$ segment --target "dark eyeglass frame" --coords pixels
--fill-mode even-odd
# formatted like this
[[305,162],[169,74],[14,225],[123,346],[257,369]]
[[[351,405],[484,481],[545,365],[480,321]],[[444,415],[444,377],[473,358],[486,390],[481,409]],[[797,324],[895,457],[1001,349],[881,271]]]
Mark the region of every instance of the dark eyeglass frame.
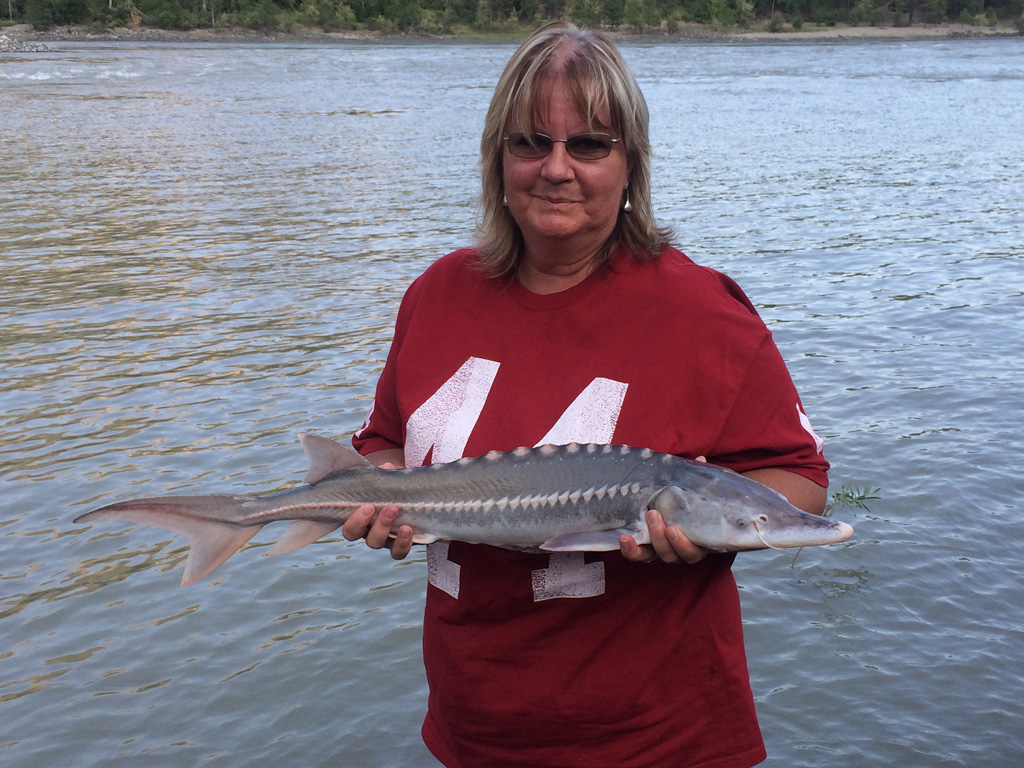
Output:
[[[541,133],[529,133],[521,131],[512,131],[502,139],[513,156],[523,159],[538,159],[548,156],[553,149],[554,143],[563,143],[570,157],[583,161],[594,161],[604,159],[610,156],[613,146],[621,141],[604,132],[591,132],[575,134],[563,139],[556,139]],[[581,150],[580,146],[595,140],[601,145],[593,151]]]

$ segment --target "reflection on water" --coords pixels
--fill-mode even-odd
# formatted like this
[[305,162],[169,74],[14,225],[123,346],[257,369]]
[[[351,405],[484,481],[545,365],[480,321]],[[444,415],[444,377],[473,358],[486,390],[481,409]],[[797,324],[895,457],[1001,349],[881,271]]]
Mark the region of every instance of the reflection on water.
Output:
[[[204,583],[178,589],[186,544],[147,529],[71,525],[74,516],[113,499],[180,492],[271,492],[296,483],[306,467],[294,433],[305,430],[343,438],[361,423],[387,349],[397,302],[411,279],[441,253],[467,243],[477,222],[477,145],[486,104],[509,45],[196,46],[56,44],[48,55],[0,57],[0,114],[4,115],[4,158],[0,168],[0,352],[0,479],[0,753],[7,764],[158,765],[266,763],[361,766],[432,764],[417,736],[426,696],[418,645],[425,563],[421,553],[400,564],[334,537],[282,558],[262,557],[279,531],[269,527]],[[772,765],[939,766],[1019,763],[1022,671],[1019,472],[1024,284],[1020,281],[1024,47],[1019,40],[798,45],[632,45],[625,48],[652,108],[656,208],[691,256],[736,276],[770,323],[834,465],[834,486],[882,488],[870,511],[843,511],[858,533],[847,545],[788,553],[751,553],[738,559],[751,673]]]
[[874,582],[872,574],[866,570],[832,569],[824,569],[808,582],[821,592],[822,601],[826,602],[832,599],[853,597],[857,597],[859,592],[870,588]]

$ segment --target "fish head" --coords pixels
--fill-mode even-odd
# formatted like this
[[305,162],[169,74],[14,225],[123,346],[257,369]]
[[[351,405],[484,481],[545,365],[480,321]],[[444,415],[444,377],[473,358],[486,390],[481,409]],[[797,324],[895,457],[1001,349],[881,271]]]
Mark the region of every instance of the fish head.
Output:
[[706,481],[685,486],[673,485],[662,488],[653,497],[648,506],[661,512],[667,524],[679,526],[691,541],[712,551],[734,551],[750,549],[803,547],[836,543],[850,539],[854,529],[845,523],[805,512],[793,506],[780,494],[758,482],[735,473],[716,473]]

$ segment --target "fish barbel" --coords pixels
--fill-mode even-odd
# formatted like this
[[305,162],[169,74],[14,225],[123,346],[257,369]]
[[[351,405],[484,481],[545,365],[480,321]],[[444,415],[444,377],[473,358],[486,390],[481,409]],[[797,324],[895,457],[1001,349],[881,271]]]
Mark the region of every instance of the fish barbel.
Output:
[[290,553],[339,528],[359,505],[398,505],[400,512],[392,527],[411,526],[416,545],[445,540],[554,552],[617,550],[621,534],[631,534],[640,545],[650,541],[645,512],[651,508],[660,512],[668,525],[678,525],[692,542],[713,551],[812,546],[843,542],[854,533],[849,524],[802,512],[771,488],[727,469],[635,447],[590,444],[545,445],[408,469],[380,470],[356,452],[324,437],[305,433],[298,435],[311,465],[302,486],[274,494],[167,496],[120,501],[78,516],[75,523],[115,520],[151,525],[186,536],[191,545],[181,585],[190,585],[210,574],[269,522],[293,521],[270,554]]

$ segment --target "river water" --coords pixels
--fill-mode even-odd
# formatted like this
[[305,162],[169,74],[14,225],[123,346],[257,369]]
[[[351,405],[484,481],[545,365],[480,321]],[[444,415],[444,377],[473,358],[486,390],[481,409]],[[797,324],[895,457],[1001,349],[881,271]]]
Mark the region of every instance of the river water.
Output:
[[[426,565],[421,550],[402,564],[334,536],[283,558],[260,557],[280,532],[271,526],[209,579],[180,590],[185,541],[155,529],[113,524],[73,526],[75,515],[115,499],[175,492],[276,490],[299,481],[306,467],[294,434],[303,429],[345,439],[361,421],[386,352],[397,303],[409,280],[445,251],[469,243],[477,217],[477,143],[489,94],[513,47],[499,44],[205,45],[53,44],[49,53],[0,55],[0,265],[0,763],[11,766],[436,766],[418,740],[426,693],[419,652]],[[772,328],[833,466],[833,490],[879,489],[866,508],[838,505],[833,513],[857,528],[848,544],[789,552],[753,552],[737,558],[752,681],[772,766],[1012,766],[1024,761],[1024,483],[1019,472],[1024,418],[1024,38],[1005,40],[622,46],[652,106],[656,209],[687,254],[738,279]]]

